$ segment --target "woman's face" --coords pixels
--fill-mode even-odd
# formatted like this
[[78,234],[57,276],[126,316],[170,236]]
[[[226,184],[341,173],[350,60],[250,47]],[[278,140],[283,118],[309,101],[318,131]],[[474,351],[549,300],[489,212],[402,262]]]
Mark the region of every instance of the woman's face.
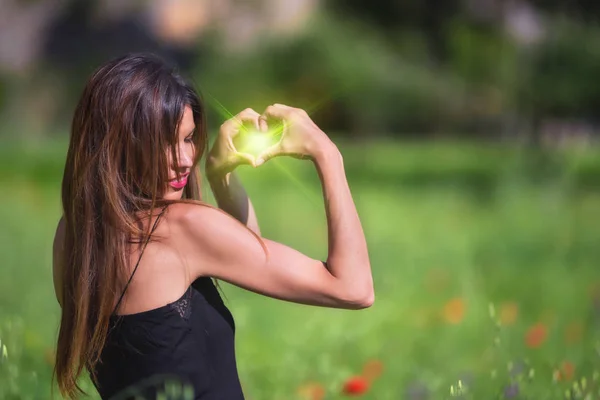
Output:
[[[177,133],[178,137],[176,153],[178,157],[179,169],[178,172],[172,159],[172,153],[170,148],[167,152],[167,157],[170,167],[168,176],[169,180],[164,198],[171,200],[178,200],[182,198],[184,188],[187,183],[187,179],[192,169],[195,152],[195,147],[192,138],[195,129],[195,125],[191,108],[186,105]],[[181,175],[179,182],[177,179],[177,172]]]

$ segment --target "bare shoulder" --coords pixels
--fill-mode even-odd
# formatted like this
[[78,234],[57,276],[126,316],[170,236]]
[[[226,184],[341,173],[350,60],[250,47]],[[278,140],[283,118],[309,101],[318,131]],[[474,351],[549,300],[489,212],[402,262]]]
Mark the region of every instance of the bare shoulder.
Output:
[[[169,222],[183,227],[189,224],[193,224],[207,218],[210,219],[212,214],[220,212],[213,205],[202,203],[176,203],[168,206],[167,217],[168,215]],[[205,212],[210,211],[212,212]]]
[[[178,246],[184,250],[188,257],[188,264],[194,266],[194,273],[199,276],[216,272],[209,266],[215,267],[224,263],[230,265],[231,263],[249,256],[264,257],[264,251],[258,236],[236,219],[222,210],[208,204],[198,204],[178,203],[170,206],[167,215],[171,232],[177,236]],[[263,243],[267,240],[262,239]]]
[[64,245],[66,224],[63,216],[58,222],[53,241],[53,279],[56,297],[59,303],[62,304],[61,297],[62,299],[62,276],[64,265]]
[[201,204],[177,203],[169,207],[168,215],[170,224],[173,224],[190,238],[196,241],[201,240],[201,241],[208,240],[221,239],[220,235],[225,235],[231,238],[240,235],[254,237],[253,233],[240,222],[224,211],[209,204]]

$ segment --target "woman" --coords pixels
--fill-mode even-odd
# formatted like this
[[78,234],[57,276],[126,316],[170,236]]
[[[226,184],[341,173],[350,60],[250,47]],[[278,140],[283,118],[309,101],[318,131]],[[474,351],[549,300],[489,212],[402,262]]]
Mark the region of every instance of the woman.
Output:
[[[311,305],[355,309],[371,306],[374,296],[367,246],[345,176],[342,158],[337,148],[303,111],[276,103],[260,114],[249,108],[223,124],[206,160],[206,174],[220,209],[199,202],[200,182],[197,165],[207,145],[206,121],[201,102],[195,91],[170,67],[153,55],[128,55],[101,66],[90,79],[76,108],[62,186],[63,216],[58,225],[54,243],[54,278],[56,294],[62,310],[55,369],[59,389],[65,397],[74,398],[81,392],[76,380],[85,369],[104,400],[133,387],[152,386],[141,391],[148,399],[156,397],[157,387],[148,384],[172,377],[192,387],[197,399],[243,399],[234,353],[234,321],[210,278],[218,279],[269,297]],[[261,237],[253,207],[233,172],[241,163],[256,166],[274,157],[285,155],[312,160],[318,170],[323,186],[329,231],[329,251],[327,262],[317,261],[287,246]],[[286,127],[280,140],[257,158],[237,152],[232,141],[248,123],[263,132],[277,124]]]

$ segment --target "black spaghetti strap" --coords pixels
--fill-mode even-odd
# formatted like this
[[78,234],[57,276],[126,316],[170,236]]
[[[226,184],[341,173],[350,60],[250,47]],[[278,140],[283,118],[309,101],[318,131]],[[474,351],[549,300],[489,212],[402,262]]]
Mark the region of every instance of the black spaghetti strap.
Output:
[[131,275],[125,286],[123,291],[112,313],[113,315],[119,306],[130,283],[139,265],[141,258],[146,247],[149,241],[151,236],[154,232],[158,224],[160,218],[163,214],[167,207],[168,206],[164,206],[162,210],[157,217],[150,232],[140,252],[137,262]]

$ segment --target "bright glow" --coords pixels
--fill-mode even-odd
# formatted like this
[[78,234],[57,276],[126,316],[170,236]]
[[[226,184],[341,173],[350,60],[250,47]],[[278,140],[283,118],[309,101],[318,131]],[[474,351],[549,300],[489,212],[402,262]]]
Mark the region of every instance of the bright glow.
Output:
[[255,157],[259,157],[261,153],[273,146],[276,145],[281,138],[281,134],[280,130],[274,129],[264,132],[251,128],[244,127],[240,133],[232,140],[237,152],[249,154]]
[[270,147],[276,144],[280,138],[272,132],[262,132],[254,130],[248,130],[240,135],[240,139],[236,147],[238,151],[250,154],[257,156]]
[[[233,140],[237,150],[241,152],[245,152],[257,156],[263,151],[281,139],[283,127],[282,126],[277,129],[261,132],[251,129],[244,132]],[[316,193],[303,182],[295,176],[275,158],[269,161],[270,164],[275,166],[293,182],[314,205],[318,206],[322,205],[322,199],[319,193]],[[208,96],[206,99],[209,105],[211,105],[223,119],[229,119],[235,116],[230,112],[213,96],[208,91],[204,90],[202,92]],[[330,98],[324,98],[305,110],[309,113],[309,115],[319,110],[323,104],[330,100],[335,96],[330,96]]]

